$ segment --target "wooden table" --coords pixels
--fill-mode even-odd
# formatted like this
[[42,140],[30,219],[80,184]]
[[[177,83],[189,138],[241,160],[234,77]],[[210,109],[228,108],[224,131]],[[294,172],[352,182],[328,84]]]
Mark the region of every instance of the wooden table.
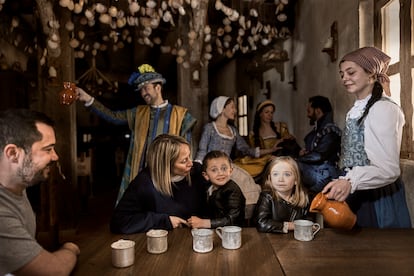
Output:
[[307,242],[301,242],[294,240],[292,232],[286,235],[275,235],[267,234],[268,241],[269,240],[286,275],[358,275],[385,275],[389,276],[404,275],[414,275],[414,229],[364,229],[352,231],[343,231],[331,229],[323,229],[316,235],[314,240]]
[[[147,253],[145,234],[119,235],[104,234],[100,237],[91,237],[91,241],[83,249],[80,243],[81,251],[77,265],[72,275],[86,275],[90,276],[99,275],[284,275],[280,265],[268,240],[266,234],[259,234],[255,228],[243,228],[242,235],[242,247],[237,250],[229,250],[221,247],[221,240],[214,233],[214,249],[208,253],[195,253],[192,248],[192,236],[189,228],[181,228],[168,232],[168,251],[160,255]],[[125,268],[114,268],[111,263],[111,251],[110,244],[121,238],[135,240],[135,265]]]
[[[306,242],[296,241],[293,237],[293,233],[283,234],[268,234],[258,233],[255,228],[243,228],[242,236],[243,244],[241,248],[237,250],[222,249],[220,240],[215,234],[213,251],[208,253],[197,253],[192,250],[192,238],[189,228],[170,230],[168,237],[168,251],[158,255],[151,254],[146,251],[146,234],[122,235],[116,235],[105,233],[92,237],[87,243],[81,244],[81,254],[72,275],[227,275],[335,275],[414,275],[414,229],[392,230],[365,229],[351,232],[331,229],[323,229],[318,233],[313,241]],[[116,268],[112,266],[110,244],[120,238],[129,239],[136,241],[136,252],[134,265],[127,268]]]

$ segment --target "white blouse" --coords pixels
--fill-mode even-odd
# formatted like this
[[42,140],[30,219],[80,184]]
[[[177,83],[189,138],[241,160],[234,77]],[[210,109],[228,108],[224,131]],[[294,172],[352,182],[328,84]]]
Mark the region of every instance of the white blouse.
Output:
[[[364,166],[354,166],[344,177],[350,180],[352,187],[352,193],[356,190],[364,190],[378,188],[393,183],[400,175],[400,152],[403,127],[405,123],[404,115],[398,105],[389,101],[380,100],[373,105],[370,110],[364,121],[364,139],[365,150],[370,161],[370,165]],[[360,116],[369,98],[355,102],[354,106],[348,113],[346,118],[355,118]]]

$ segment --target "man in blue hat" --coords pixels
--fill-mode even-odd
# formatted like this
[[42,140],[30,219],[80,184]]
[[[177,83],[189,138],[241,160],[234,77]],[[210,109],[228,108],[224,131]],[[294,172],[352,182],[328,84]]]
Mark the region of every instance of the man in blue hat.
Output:
[[134,108],[120,111],[112,111],[88,94],[81,88],[77,88],[78,100],[85,102],[85,106],[90,107],[92,111],[109,122],[117,124],[128,124],[131,131],[131,137],[129,150],[125,164],[125,167],[117,200],[118,202],[131,181],[145,165],[145,157],[148,146],[158,135],[166,133],[183,136],[191,143],[191,132],[196,122],[186,108],[169,103],[168,100],[164,100],[162,94],[162,86],[166,81],[161,74],[157,73],[152,66],[146,64],[139,66],[137,71],[132,73],[129,79],[128,84],[134,87],[134,90],[140,93],[147,105],[140,105]]

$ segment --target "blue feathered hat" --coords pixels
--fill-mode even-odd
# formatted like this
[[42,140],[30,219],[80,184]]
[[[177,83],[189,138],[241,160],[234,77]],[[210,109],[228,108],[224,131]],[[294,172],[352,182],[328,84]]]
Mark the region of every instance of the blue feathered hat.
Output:
[[151,65],[147,64],[142,64],[137,68],[138,70],[132,73],[130,77],[129,76],[128,84],[132,86],[133,86],[135,91],[140,91],[143,86],[149,83],[153,83],[160,82],[165,85],[166,81],[160,73],[155,72],[154,68]]

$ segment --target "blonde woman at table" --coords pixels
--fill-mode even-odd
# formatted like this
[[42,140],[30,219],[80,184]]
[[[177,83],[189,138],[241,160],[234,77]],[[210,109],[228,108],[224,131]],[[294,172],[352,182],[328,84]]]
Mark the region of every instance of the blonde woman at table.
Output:
[[309,203],[308,195],[305,191],[301,182],[300,173],[297,163],[293,158],[286,156],[281,156],[272,160],[267,169],[266,174],[266,179],[263,190],[260,195],[259,199],[257,203],[255,213],[256,227],[259,232],[278,233],[288,233],[289,230],[294,230],[293,220],[307,218]]
[[203,217],[206,207],[206,197],[207,183],[202,177],[200,164],[194,164],[191,160],[190,144],[183,137],[166,134],[161,134],[151,143],[147,157],[147,168],[140,172],[128,187],[114,211],[110,224],[111,232],[126,234],[145,232],[151,229],[164,229],[169,230],[186,225],[188,226],[187,219],[194,215]]
[[342,177],[327,184],[322,192],[327,194],[328,198],[340,201],[346,201],[357,216],[357,225],[361,227],[384,228],[410,228],[411,224],[406,202],[403,183],[400,178],[400,150],[403,127],[405,123],[404,116],[400,108],[390,97],[390,80],[386,73],[391,58],[377,48],[371,47],[363,47],[345,55],[340,62],[340,75],[344,86],[348,93],[355,96],[356,100],[346,117],[345,130],[343,134],[341,163],[344,173]]
[[208,215],[211,218],[203,219],[193,215],[188,221],[188,222],[192,228],[215,228],[225,226],[235,225],[242,226],[245,218],[245,198],[241,190],[237,184],[230,179],[232,172],[231,160],[226,153],[219,151],[211,151],[203,158],[203,175],[205,179],[211,183],[211,185],[208,190],[208,202],[210,214]]

